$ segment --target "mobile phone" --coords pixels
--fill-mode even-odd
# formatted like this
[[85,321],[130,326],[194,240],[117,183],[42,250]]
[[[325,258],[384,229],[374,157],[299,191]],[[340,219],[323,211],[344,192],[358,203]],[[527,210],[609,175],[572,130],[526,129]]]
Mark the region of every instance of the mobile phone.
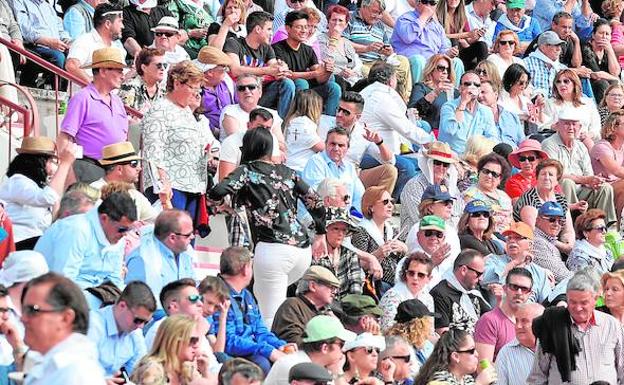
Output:
[[75,150],[75,158],[78,159],[82,159],[84,155],[84,150],[82,146],[80,145],[76,145]]
[[121,367],[120,370],[120,374],[118,377],[118,378],[122,378],[124,380],[123,384],[130,383],[130,381],[128,373],[125,367]]

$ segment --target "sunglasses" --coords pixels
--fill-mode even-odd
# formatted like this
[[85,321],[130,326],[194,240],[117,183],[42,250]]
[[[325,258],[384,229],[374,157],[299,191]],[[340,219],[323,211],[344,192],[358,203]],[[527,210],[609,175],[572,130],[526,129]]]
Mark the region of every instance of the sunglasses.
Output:
[[462,86],[467,87],[469,87],[474,86],[478,88],[482,85],[478,82],[474,82],[466,81],[467,82],[462,82]]
[[475,69],[475,73],[480,76],[484,76],[487,75],[487,70],[483,69]]
[[169,38],[175,36],[176,34],[177,33],[169,32],[155,32],[155,35],[160,37],[164,36]]
[[557,84],[565,84],[567,85],[572,83],[573,82],[569,79],[565,78],[561,79],[560,79],[555,82]]
[[500,40],[502,41],[499,41],[499,44],[502,45],[507,45],[511,46],[515,45],[515,41],[511,40],[507,41]]
[[531,290],[531,288],[518,285],[511,283],[510,283],[506,285],[508,289],[514,292],[520,291],[522,294],[526,294],[530,292]]
[[158,63],[153,63],[156,68],[162,70],[166,70],[168,67],[169,66],[168,63],[160,62]]
[[446,206],[452,206],[454,202],[453,200],[438,200],[434,202],[437,203],[442,203]]
[[248,90],[252,91],[257,89],[259,87],[255,84],[250,84],[246,85],[239,85],[238,84],[237,89],[239,92],[243,92],[247,90]]
[[524,80],[520,80],[515,83],[516,84],[522,86],[526,86],[528,83],[529,82]]
[[117,232],[121,234],[127,233],[132,228],[125,226],[120,226],[118,227],[117,228]]
[[440,72],[450,73],[449,72],[449,67],[441,65],[437,65],[439,66],[436,66],[436,70]]
[[190,295],[186,298],[190,301],[188,302],[195,303],[200,302],[204,299],[203,298],[202,296],[198,294],[193,294],[195,295]]
[[178,236],[182,237],[187,238],[191,237],[194,233],[194,231],[192,231],[190,232],[185,234],[185,233],[174,232],[175,235]]
[[524,162],[526,161],[533,162],[537,159],[536,158],[535,156],[519,156],[519,162]]
[[458,351],[456,352],[458,353],[465,353],[473,355],[475,353],[476,349],[476,347],[474,348]]
[[548,216],[541,216],[541,218],[551,223],[557,223],[561,225],[565,225],[566,221],[565,218],[560,217]]
[[429,276],[428,274],[421,272],[411,270],[407,270],[406,273],[407,276],[411,278],[413,278],[417,276],[419,279],[423,279]]
[[368,355],[373,354],[371,353],[376,352],[378,354],[380,353],[380,349],[375,347],[362,347],[363,351],[364,349]]
[[607,232],[607,227],[605,226],[600,226],[596,227],[591,227],[585,230],[588,231],[596,230],[600,232],[605,233]]
[[513,236],[509,235],[511,236],[507,236],[506,241],[508,243],[517,243],[524,240],[526,240],[529,238],[518,236]]
[[0,314],[8,313],[11,309],[7,307],[0,307]]
[[433,165],[436,166],[441,166],[445,168],[447,168],[451,165],[448,163],[437,160],[433,160]]
[[434,236],[440,239],[444,237],[444,233],[434,230],[424,230],[424,233],[425,237],[430,237]]
[[350,111],[339,106],[336,111],[342,113],[346,116],[350,116],[351,115],[351,111]]
[[341,349],[344,347],[345,343],[343,340],[338,339],[328,344],[331,345],[339,345],[337,346]]
[[481,173],[482,173],[485,175],[490,175],[495,178],[500,178],[501,176],[501,174],[494,171],[490,170],[486,168],[482,168],[484,169],[481,169]]
[[39,305],[34,304],[36,305],[26,305],[22,306],[22,314],[25,316],[29,317],[33,317],[39,314],[54,313],[63,312],[67,308],[64,308],[42,309]]
[[438,1],[436,0],[421,0],[420,2],[425,5],[437,5],[438,3]]
[[490,213],[488,212],[474,212],[469,214],[471,218],[478,218],[482,217],[488,219],[490,218]]
[[190,346],[194,346],[198,344],[199,344],[200,338],[201,337],[193,336],[189,338],[189,344]]
[[481,277],[484,273],[484,271],[479,271],[467,265],[464,265],[466,268],[474,273],[476,273],[475,274],[477,278]]
[[382,204],[385,206],[391,203],[393,204],[395,203],[395,199],[393,198],[389,198],[387,199],[381,200]]
[[342,198],[343,202],[345,203],[349,203],[351,198],[351,196],[347,194],[348,195],[344,195]]
[[137,160],[132,160],[132,161],[121,163],[119,164],[122,165],[128,165],[132,168],[137,168],[139,165],[139,161]]
[[391,356],[389,357],[395,360],[402,360],[406,363],[409,363],[411,359],[410,356],[411,355],[406,355],[402,356]]

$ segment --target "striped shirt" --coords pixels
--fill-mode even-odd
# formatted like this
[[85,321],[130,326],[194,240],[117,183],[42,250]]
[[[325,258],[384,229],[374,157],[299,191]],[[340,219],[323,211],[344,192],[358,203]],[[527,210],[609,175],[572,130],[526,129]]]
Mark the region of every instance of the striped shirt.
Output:
[[562,259],[560,251],[557,248],[554,243],[558,239],[544,233],[540,228],[536,227],[534,231],[534,238],[532,252],[534,257],[533,262],[545,269],[546,269],[553,273],[556,283],[558,283],[565,279],[571,277],[573,274],[566,266]]
[[535,353],[530,349],[520,344],[517,339],[514,339],[500,349],[495,363],[497,376],[497,385],[526,385],[528,376],[531,370],[534,361]]
[[[353,13],[348,26],[344,33],[346,38],[347,38],[352,42],[363,45],[368,45],[376,42],[380,42],[385,44],[389,44],[390,38],[383,23],[380,21],[373,25],[369,25],[360,17],[359,13]],[[381,54],[374,52],[367,52],[358,54],[363,62],[370,62],[378,60],[383,60],[384,58]]]

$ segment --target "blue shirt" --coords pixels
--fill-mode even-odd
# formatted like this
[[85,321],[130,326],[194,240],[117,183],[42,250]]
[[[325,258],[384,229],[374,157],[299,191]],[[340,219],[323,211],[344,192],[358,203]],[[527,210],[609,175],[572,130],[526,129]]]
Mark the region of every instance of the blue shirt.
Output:
[[302,173],[303,180],[311,187],[316,190],[322,180],[329,177],[341,180],[345,185],[347,191],[352,198],[352,206],[359,211],[361,208],[361,200],[365,189],[359,177],[356,169],[353,163],[343,160],[342,164],[339,165],[329,158],[325,150],[312,156],[308,161]]
[[126,262],[128,270],[125,280],[126,284],[132,281],[138,280],[146,283],[155,295],[159,294],[164,286],[169,283],[184,278],[190,278],[195,279],[195,273],[192,265],[193,258],[191,253],[192,249],[183,252],[176,256],[169,248],[154,236],[153,229],[141,234],[141,240],[140,244],[128,257]]
[[525,139],[524,126],[517,115],[498,105],[499,119],[496,125],[498,131],[498,135],[502,142],[511,145],[514,149],[518,147],[519,143]]
[[[357,44],[368,45],[377,42],[385,44],[389,44],[390,40],[390,36],[388,36],[387,31],[384,24],[380,21],[372,25],[369,25],[360,17],[359,12],[353,12],[351,16],[349,23],[344,33],[345,37],[349,40]],[[366,52],[358,54],[363,62],[371,62],[377,60],[383,60],[382,55],[376,52]]]
[[87,29],[87,24],[85,21],[85,16],[79,9],[79,7],[84,7],[92,19],[94,15],[94,8],[83,0],[80,0],[78,4],[70,7],[66,12],[63,18],[63,24],[64,28],[72,39],[75,39],[81,35],[89,32]]
[[[513,31],[517,33],[519,41],[522,42],[530,42],[538,36],[542,31],[542,29],[536,19],[532,17],[531,18],[524,16],[520,19],[519,27],[523,29],[519,31]],[[503,23],[499,20],[496,25],[493,36],[494,41],[500,32],[511,28]],[[530,23],[527,27],[526,23]],[[550,30],[550,23],[548,28]]]
[[459,154],[463,154],[468,138],[475,135],[481,135],[487,138],[490,138],[498,142],[500,139],[495,125],[492,110],[477,102],[474,114],[467,110],[463,111],[463,122],[458,122],[455,116],[455,112],[460,102],[460,98],[446,102],[442,107],[440,111],[440,126],[438,140],[449,144],[452,150]]
[[124,242],[119,242],[112,246],[107,239],[100,223],[96,207],[83,214],[78,214],[57,221],[45,231],[36,244],[35,250],[43,254],[50,270],[60,273],[73,280],[83,289],[96,286],[108,280],[120,288],[124,288],[121,272]]
[[90,311],[89,327],[87,336],[96,344],[99,356],[99,363],[104,369],[107,377],[113,376],[121,367],[125,367],[128,373],[132,373],[135,365],[143,356],[147,354],[147,350],[141,328],[137,329],[129,333],[119,332],[113,311],[114,305],[110,305],[103,308]]
[[[547,299],[552,290],[549,280],[548,281],[546,270],[534,263],[530,263],[523,267],[531,273],[533,280],[532,290],[529,299],[530,302],[536,302],[541,303]],[[506,255],[491,255],[486,261],[484,273],[481,284],[484,286],[493,283],[504,285],[506,277],[502,275],[505,267],[512,259]]]
[[391,38],[391,43],[393,48],[397,54],[409,57],[417,54],[427,59],[435,54],[444,53],[451,48],[450,42],[446,35],[444,28],[438,21],[431,19],[423,25],[419,19],[420,14],[415,10],[404,14],[397,19]]
[[[531,16],[537,20],[542,30],[546,31],[550,29],[553,17],[558,12],[563,11],[566,1],[564,0],[537,0]],[[590,37],[593,27],[592,23],[589,18],[583,15],[581,9],[581,2],[577,1],[573,7],[571,14],[574,20],[575,32],[578,34],[581,41],[585,41]]]
[[11,6],[14,12],[22,34],[24,43],[29,43],[34,44],[40,37],[49,37],[59,39],[68,39],[69,35],[65,31],[61,20],[57,15],[51,4],[44,0],[10,0]]

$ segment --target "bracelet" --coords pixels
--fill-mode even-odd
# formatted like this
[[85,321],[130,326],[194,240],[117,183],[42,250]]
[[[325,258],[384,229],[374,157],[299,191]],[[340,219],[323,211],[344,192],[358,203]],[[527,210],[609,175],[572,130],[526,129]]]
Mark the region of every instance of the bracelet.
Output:
[[383,144],[384,142],[382,138],[378,143],[375,143],[376,146],[379,146]]
[[462,112],[466,110],[466,108],[462,109],[458,108],[456,108],[456,111],[461,111]]

